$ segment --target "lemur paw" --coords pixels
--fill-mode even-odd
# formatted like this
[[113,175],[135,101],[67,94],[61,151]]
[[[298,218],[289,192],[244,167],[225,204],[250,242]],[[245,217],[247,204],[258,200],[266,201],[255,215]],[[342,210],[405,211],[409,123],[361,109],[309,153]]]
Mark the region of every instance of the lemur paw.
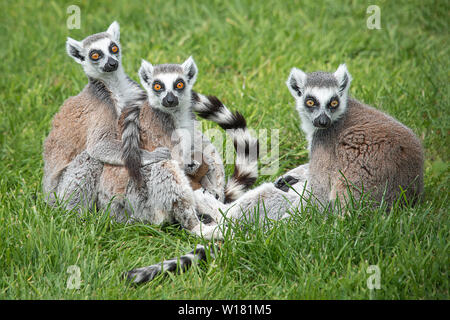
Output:
[[195,175],[196,171],[197,172],[201,165],[202,164],[195,160],[192,160],[192,162],[188,164],[185,165],[185,173],[189,175]]
[[283,176],[278,179],[274,182],[275,187],[285,192],[288,192],[291,186],[295,185],[299,180],[299,179],[292,177],[294,176],[286,175],[288,176]]
[[203,187],[199,189],[203,194],[207,194],[213,197],[217,200],[220,200],[220,195],[212,190],[209,190]]
[[206,239],[207,240],[217,240],[219,241],[224,240],[224,235],[222,231],[219,226],[219,225],[215,224],[211,225],[206,225],[202,223],[199,224],[190,231],[197,235]]

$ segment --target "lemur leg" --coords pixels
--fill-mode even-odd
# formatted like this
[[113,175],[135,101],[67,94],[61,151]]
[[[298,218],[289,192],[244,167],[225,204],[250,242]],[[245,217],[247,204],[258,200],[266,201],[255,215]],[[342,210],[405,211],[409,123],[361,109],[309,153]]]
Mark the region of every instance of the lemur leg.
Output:
[[[140,222],[159,225],[177,223],[193,234],[209,239],[222,239],[223,237],[217,225],[204,225],[197,216],[194,194],[188,179],[176,160],[165,160],[141,168],[143,183],[142,187],[137,187],[133,182],[127,183],[121,182],[119,173],[104,173],[102,177],[100,187],[99,206],[103,208],[110,207],[111,215],[117,220],[123,222]],[[118,189],[116,185],[124,185],[124,189]],[[126,173],[125,168],[121,168]]]
[[57,198],[64,201],[64,205],[67,210],[77,209],[78,211],[82,211],[84,209],[91,209],[96,200],[98,182],[103,168],[103,163],[93,158],[85,151],[84,151],[75,158],[64,171],[60,178],[56,193]]
[[295,193],[285,192],[275,187],[273,183],[264,183],[256,188],[247,192],[237,200],[229,204],[224,204],[216,200],[209,193],[204,193],[200,190],[195,191],[197,206],[197,211],[202,214],[210,214],[220,225],[228,219],[235,220],[240,220],[244,219],[250,221],[254,221],[259,215],[259,221],[266,219],[279,220],[286,217],[286,213],[291,209],[295,209],[301,197]]
[[[165,180],[169,185],[158,193],[157,198],[162,194],[165,198],[170,197],[172,202],[166,204],[166,208],[170,208],[173,213],[173,219],[190,232],[207,239],[215,239],[220,240],[224,238],[217,224],[211,225],[207,225],[200,221],[197,215],[196,205],[194,193],[186,176],[175,161],[169,161],[162,163],[161,167],[171,174],[170,176],[165,178]],[[154,180],[159,181],[155,176],[150,183],[154,184]],[[168,195],[167,190],[171,190]],[[164,173],[164,171],[160,171],[159,173]]]
[[[229,204],[224,204],[216,200],[208,194],[199,190],[195,191],[197,206],[197,211],[201,214],[210,214],[220,225],[225,219],[230,219],[239,220],[243,218],[243,214],[256,213],[262,214],[271,219],[278,220],[286,217],[286,211],[290,209],[295,208],[305,203],[305,199],[309,196],[307,181],[309,163],[298,167],[292,170],[275,180],[275,183],[265,183],[252,190],[247,192],[237,200]],[[280,188],[280,181],[288,181],[290,186]],[[292,180],[287,178],[292,176]]]

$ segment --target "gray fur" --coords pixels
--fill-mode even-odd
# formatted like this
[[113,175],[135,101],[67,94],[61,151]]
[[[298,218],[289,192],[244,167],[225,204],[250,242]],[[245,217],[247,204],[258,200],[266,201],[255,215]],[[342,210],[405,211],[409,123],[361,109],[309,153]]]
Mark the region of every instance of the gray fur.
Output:
[[163,73],[174,73],[183,74],[183,70],[181,66],[182,65],[174,64],[162,64],[158,65],[155,65],[154,68],[154,76],[156,76]]
[[87,37],[82,41],[83,46],[86,47],[90,46],[90,45],[99,40],[104,38],[108,38],[111,39],[111,35],[106,32],[102,32],[100,33],[94,34]]
[[389,205],[393,204],[404,189],[406,198],[414,203],[423,191],[423,152],[421,144],[413,132],[392,118],[351,98],[350,97],[346,113],[335,123],[330,128],[316,131],[313,137],[310,158],[309,182],[314,193],[322,204],[333,203],[338,199],[342,202],[348,200],[348,192],[351,192],[354,199],[359,200],[363,190],[369,198],[379,204],[382,200]]
[[[153,224],[178,223],[192,233],[209,239],[214,238],[220,239],[222,235],[216,224],[212,225],[205,225],[198,220],[194,193],[185,173],[189,173],[188,169],[180,170],[181,159],[176,156],[176,160],[169,160],[142,167],[143,186],[137,186],[132,183],[128,184],[125,194],[115,198],[109,187],[111,183],[107,178],[101,179],[99,190],[98,203],[99,207],[109,207],[115,219],[127,223],[136,221]],[[180,102],[175,107],[167,108],[162,103],[163,96],[154,95],[151,85],[155,78],[164,83],[167,92],[173,92],[172,83],[178,76],[187,78],[187,74],[178,72],[189,72],[196,67],[191,57],[182,65],[167,65],[154,66],[144,61],[139,73],[143,85],[147,90],[149,102],[147,112],[151,112],[153,121],[162,125],[165,135],[171,136],[180,128],[187,128],[190,134],[194,137],[193,141],[201,144],[204,151],[202,160],[207,162],[209,169],[201,182],[203,189],[214,195],[214,199],[223,199],[223,186],[218,185],[224,175],[223,166],[218,167],[217,154],[209,141],[198,131],[194,129],[194,119],[192,108],[191,88],[195,81],[195,74],[190,79],[185,78],[186,88],[181,92],[175,92]],[[158,134],[151,128],[146,128],[146,134]],[[175,71],[176,77],[172,76]]]
[[[193,191],[185,171],[180,169],[181,159],[177,157],[173,160],[161,161],[141,168],[142,180],[142,185],[125,182],[125,192],[120,192],[117,186],[121,184],[121,173],[115,168],[109,168],[107,172],[102,175],[99,186],[98,203],[99,208],[109,208],[112,216],[118,221],[128,223],[141,222],[159,225],[177,223],[193,234],[210,239],[223,237],[216,225],[206,225],[198,220]],[[147,96],[152,103],[146,103],[142,111],[145,127],[141,128],[147,137],[151,139],[157,145],[166,143],[164,137],[170,138],[180,126],[188,126],[192,128],[196,141],[211,146],[210,142],[205,140],[201,132],[194,130],[194,123],[189,92],[185,98],[179,95],[180,103],[176,108],[166,109],[156,100],[151,100],[152,92],[149,88]],[[214,154],[214,160],[210,158],[210,169],[206,176],[211,184],[206,186],[212,188],[211,192],[222,194],[223,200],[223,188],[220,184],[224,173],[222,164],[215,160],[218,156]],[[166,65],[162,68],[152,66],[148,64],[148,68],[140,70],[139,74],[145,87],[152,83],[152,79],[155,74],[154,70],[159,70],[159,75],[165,75],[161,70],[172,71],[183,71],[180,66]],[[130,134],[135,134],[135,129],[124,126],[123,136]],[[136,113],[124,115],[125,119],[136,117]],[[214,170],[219,167],[218,177]],[[208,158],[207,154],[203,154],[203,158]],[[151,148],[151,143],[144,146]]]
[[289,213],[305,204],[309,197],[309,191],[307,182],[308,164],[304,164],[294,169],[285,174],[285,176],[291,175],[297,177],[297,182],[289,188],[289,192],[285,192],[277,188],[274,183],[265,183],[245,193],[237,200],[231,203],[225,204],[221,203],[214,199],[209,195],[200,191],[195,191],[196,200],[198,203],[198,209],[199,213],[212,215],[213,219],[221,224],[228,219],[240,221],[245,217],[246,220],[253,221],[256,217],[255,215],[259,214],[261,218],[261,222],[266,218],[274,220],[280,220],[289,217]]
[[80,154],[70,163],[61,176],[60,181],[54,193],[50,195],[50,203],[54,204],[57,199],[62,202],[66,210],[76,210],[80,212],[84,209],[92,209],[96,202],[96,192],[101,171],[103,167],[103,163],[93,158],[85,151]]
[[329,88],[338,86],[338,84],[336,79],[333,75],[333,74],[327,72],[317,71],[318,72],[313,72],[307,75],[306,82],[306,87],[327,87]]

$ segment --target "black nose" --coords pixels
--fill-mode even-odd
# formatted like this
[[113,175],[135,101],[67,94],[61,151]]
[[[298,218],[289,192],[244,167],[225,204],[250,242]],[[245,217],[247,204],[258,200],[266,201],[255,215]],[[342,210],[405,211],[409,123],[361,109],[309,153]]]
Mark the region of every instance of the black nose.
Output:
[[103,69],[106,72],[111,72],[117,70],[119,64],[118,61],[110,57],[108,57],[108,59]]
[[178,98],[171,92],[170,91],[162,101],[162,103],[164,106],[169,108],[174,107],[178,105]]
[[329,127],[331,123],[331,119],[326,115],[325,114],[321,114],[320,116],[315,119],[313,123],[315,127],[321,128],[325,128]]

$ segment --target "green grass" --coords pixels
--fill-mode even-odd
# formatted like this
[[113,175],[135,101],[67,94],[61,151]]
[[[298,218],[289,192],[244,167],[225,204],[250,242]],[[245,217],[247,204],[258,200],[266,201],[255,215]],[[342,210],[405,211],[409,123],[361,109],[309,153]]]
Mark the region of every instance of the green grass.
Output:
[[[0,39],[4,47],[0,51],[0,271],[0,299],[313,299],[449,299],[449,228],[448,207],[450,126],[449,111],[449,5],[447,1],[328,1],[320,4],[316,1],[152,1],[147,4],[130,0],[121,2],[35,1],[0,2]],[[86,214],[83,219],[46,206],[41,193],[42,162],[42,144],[50,129],[52,118],[66,98],[77,94],[86,84],[81,68],[64,53],[66,36],[79,40],[92,33],[103,31],[114,19],[120,22],[125,69],[134,80],[142,57],[154,63],[181,62],[193,54],[200,71],[195,89],[201,93],[218,95],[230,108],[241,111],[253,129],[280,128],[280,167],[276,175],[261,177],[257,182],[269,181],[293,167],[307,162],[306,143],[293,107],[293,100],[284,83],[292,66],[308,71],[334,70],[345,61],[354,79],[350,90],[353,96],[389,113],[413,129],[422,140],[426,151],[424,202],[413,208],[395,208],[388,214],[380,210],[356,209],[350,218],[324,217],[320,212],[296,213],[288,223],[277,223],[269,231],[250,225],[236,231],[235,238],[223,244],[218,259],[208,265],[198,266],[179,276],[169,276],[139,287],[128,287],[120,278],[123,271],[186,252],[199,240],[176,227],[160,227],[144,225],[123,225],[111,222],[106,213]],[[381,9],[381,30],[367,30],[366,7],[376,3]],[[68,30],[66,8],[77,3],[81,9],[82,30]],[[381,271],[381,289],[371,292],[366,286],[368,265],[378,265]],[[77,265],[81,272],[81,285],[79,290],[67,289],[69,265]],[[216,126],[205,122],[206,129]]]

